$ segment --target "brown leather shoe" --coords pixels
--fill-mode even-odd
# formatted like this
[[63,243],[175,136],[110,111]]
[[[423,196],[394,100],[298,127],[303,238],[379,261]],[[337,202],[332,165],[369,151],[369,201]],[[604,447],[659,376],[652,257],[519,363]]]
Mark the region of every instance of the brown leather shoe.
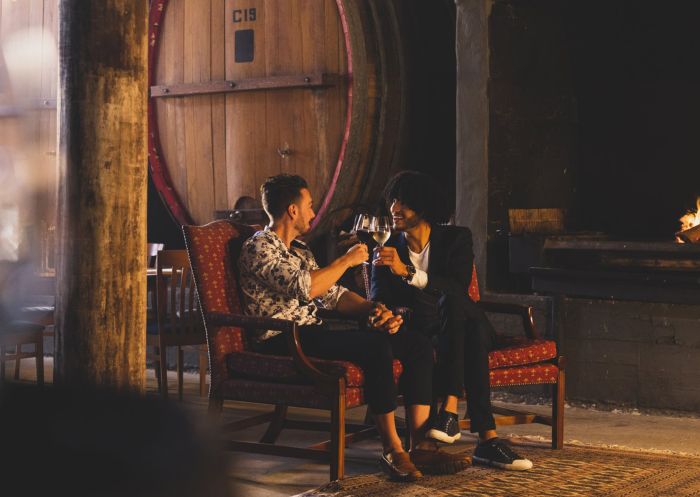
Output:
[[382,469],[392,480],[405,482],[417,480],[423,476],[421,472],[416,467],[412,461],[408,453],[404,452],[392,452],[387,454],[383,454],[380,460],[380,465]]
[[453,454],[437,449],[423,449],[415,448],[410,453],[410,458],[418,469],[424,473],[433,474],[453,474],[463,470],[471,465],[471,456],[464,454]]

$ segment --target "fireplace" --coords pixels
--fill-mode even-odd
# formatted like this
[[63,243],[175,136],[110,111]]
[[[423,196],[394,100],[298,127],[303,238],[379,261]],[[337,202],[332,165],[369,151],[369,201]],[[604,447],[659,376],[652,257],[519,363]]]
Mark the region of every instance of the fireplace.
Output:
[[[485,233],[466,208],[463,219],[474,220],[476,240],[484,239],[487,264],[486,291],[501,298],[539,305],[568,360],[568,395],[570,399],[644,407],[700,411],[700,390],[695,379],[700,375],[700,244],[676,242],[680,216],[693,209],[700,194],[700,65],[696,61],[700,48],[700,33],[695,26],[700,10],[698,2],[653,3],[622,0],[616,2],[495,0],[484,15],[488,20],[487,113],[488,133],[484,198]],[[563,222],[541,229],[516,231],[508,214],[515,210],[560,210]],[[469,159],[479,158],[474,148],[463,147]],[[476,37],[464,35],[468,48]],[[473,69],[465,55],[459,62]],[[474,101],[464,96],[465,108]],[[479,110],[472,105],[461,112]],[[469,193],[478,199],[478,188]]]
[[671,242],[627,242],[603,240],[580,239],[575,237],[548,237],[545,241],[543,248],[545,266],[530,268],[533,291],[614,300],[624,300],[697,305],[700,301],[700,244],[683,244]]
[[[651,287],[660,273],[669,273],[669,282],[684,279],[673,276],[680,268],[644,266],[640,260],[654,255],[687,262],[693,270],[698,251],[674,244],[681,216],[694,207],[700,195],[700,91],[700,65],[695,62],[700,49],[700,33],[693,24],[700,16],[700,3],[678,2],[664,9],[650,2],[620,1],[610,3],[545,0],[538,2],[496,0],[489,18],[490,71],[489,94],[488,249],[488,287],[493,291],[531,293],[532,283],[527,265],[531,266],[647,274]],[[561,230],[535,233],[514,233],[508,217],[513,209],[557,208],[567,216]],[[616,253],[620,267],[609,261]],[[592,267],[591,258],[605,263]]]

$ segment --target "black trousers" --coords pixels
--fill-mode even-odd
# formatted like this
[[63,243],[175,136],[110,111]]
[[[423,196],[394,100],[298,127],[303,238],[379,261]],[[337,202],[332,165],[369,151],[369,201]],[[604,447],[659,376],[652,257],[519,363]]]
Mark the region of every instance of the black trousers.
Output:
[[431,336],[437,352],[437,359],[434,388],[436,395],[455,395],[459,398],[466,389],[467,413],[471,422],[470,432],[479,432],[495,429],[495,422],[493,417],[490,399],[490,384],[488,362],[488,354],[494,346],[495,332],[484,312],[467,296],[459,295],[443,295],[438,304],[438,316],[429,317],[416,316],[417,320],[428,324],[423,327],[423,332]]
[[[384,414],[396,410],[398,390],[393,378],[393,358],[399,359],[403,366],[399,387],[404,396],[405,405],[430,405],[432,400],[433,368],[433,356],[430,340],[424,335],[405,328],[392,335],[377,331],[362,331],[357,329],[350,331],[333,331],[323,324],[300,327],[300,340],[303,351],[310,356],[325,359],[345,360],[358,364],[363,370],[365,378],[364,390],[367,403],[374,414]],[[284,335],[277,335],[254,345],[253,350],[262,353],[280,355],[288,355],[288,349]]]

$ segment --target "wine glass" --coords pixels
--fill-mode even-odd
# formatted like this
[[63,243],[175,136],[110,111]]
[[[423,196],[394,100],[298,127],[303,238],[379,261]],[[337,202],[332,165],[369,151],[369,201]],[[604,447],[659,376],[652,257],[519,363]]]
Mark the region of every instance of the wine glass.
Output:
[[355,219],[355,221],[351,233],[355,234],[362,243],[368,244],[372,242],[372,237],[370,233],[370,229],[373,216],[366,214],[358,214]]
[[[371,233],[370,235],[370,230],[373,218],[374,217],[367,214],[358,214],[355,219],[351,233],[355,234],[361,242],[370,245],[373,241]],[[369,262],[362,263],[368,265]]]
[[380,248],[382,248],[389,238],[391,234],[392,223],[389,217],[385,216],[378,216],[373,218],[370,227],[370,232]]

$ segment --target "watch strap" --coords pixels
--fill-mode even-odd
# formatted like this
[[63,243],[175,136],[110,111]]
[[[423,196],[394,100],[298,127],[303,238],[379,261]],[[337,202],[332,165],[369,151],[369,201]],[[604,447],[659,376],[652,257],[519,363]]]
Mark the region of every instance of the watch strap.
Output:
[[414,265],[408,264],[406,267],[408,273],[407,275],[403,277],[403,279],[406,283],[410,283],[416,273],[416,269]]

